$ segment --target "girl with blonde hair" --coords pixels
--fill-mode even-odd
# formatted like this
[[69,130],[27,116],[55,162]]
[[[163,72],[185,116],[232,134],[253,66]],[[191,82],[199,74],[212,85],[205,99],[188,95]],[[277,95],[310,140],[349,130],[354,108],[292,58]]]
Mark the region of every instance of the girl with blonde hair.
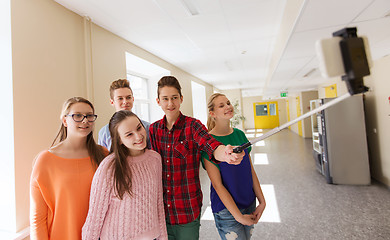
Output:
[[[232,165],[222,162],[218,164],[210,160],[206,154],[202,155],[202,161],[212,182],[210,195],[212,211],[214,215],[215,223],[221,239],[232,239],[228,236],[238,239],[250,239],[254,226],[259,220],[264,210],[266,205],[259,181],[253,167],[249,154],[252,149],[245,149],[245,156],[239,165]],[[249,141],[241,130],[230,127],[230,120],[234,115],[234,109],[229,100],[224,94],[216,93],[210,97],[208,104],[208,117],[207,126],[210,134],[217,140],[225,145],[229,144],[235,146],[244,144]],[[256,198],[258,199],[259,204],[256,208]]]

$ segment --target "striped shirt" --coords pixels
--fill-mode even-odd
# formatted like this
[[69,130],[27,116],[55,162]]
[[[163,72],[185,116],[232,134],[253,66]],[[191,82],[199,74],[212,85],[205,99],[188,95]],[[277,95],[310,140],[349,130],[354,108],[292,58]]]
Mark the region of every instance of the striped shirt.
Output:
[[202,196],[199,174],[199,168],[201,157],[201,151],[205,151],[211,160],[214,151],[221,143],[214,139],[208,132],[205,126],[199,120],[183,115],[181,112],[178,118],[170,131],[166,124],[166,116],[162,119],[150,125],[150,139],[152,149],[158,152],[162,156],[163,186],[163,194],[166,217],[168,223],[173,225],[190,223],[198,217],[201,211],[202,201]]

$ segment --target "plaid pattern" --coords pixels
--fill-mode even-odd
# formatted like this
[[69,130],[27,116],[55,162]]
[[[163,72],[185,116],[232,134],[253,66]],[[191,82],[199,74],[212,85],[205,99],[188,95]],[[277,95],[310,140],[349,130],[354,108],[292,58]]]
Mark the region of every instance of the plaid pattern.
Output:
[[166,121],[166,117],[150,125],[150,138],[152,149],[160,153],[162,158],[163,180],[163,196],[167,222],[173,225],[190,223],[196,219],[200,214],[202,203],[202,195],[199,176],[199,168],[201,157],[201,151],[206,152],[211,160],[214,151],[221,143],[214,139],[208,132],[205,126],[199,120],[183,115],[182,112],[170,131],[167,128]]

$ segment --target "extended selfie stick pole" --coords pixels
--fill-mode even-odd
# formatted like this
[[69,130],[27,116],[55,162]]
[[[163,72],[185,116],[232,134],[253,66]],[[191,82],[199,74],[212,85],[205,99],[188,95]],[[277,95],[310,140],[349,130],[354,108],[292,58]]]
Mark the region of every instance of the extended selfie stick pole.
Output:
[[344,100],[352,95],[349,92],[339,97],[322,105],[319,107],[312,110],[293,120],[271,130],[267,132],[261,136],[250,141],[240,146],[233,149],[233,152],[236,153],[242,152],[243,150],[256,143],[267,138],[284,129],[298,122],[299,121],[304,119],[329,107],[338,103],[339,102]]
[[333,36],[342,38],[339,43],[346,76],[345,74],[342,78],[346,83],[349,92],[316,108],[293,120],[271,130],[261,136],[233,149],[233,153],[239,153],[259,141],[263,140],[284,129],[304,119],[344,100],[353,95],[366,92],[368,89],[363,82],[363,76],[370,75],[368,63],[365,51],[363,39],[356,36],[356,28],[345,28],[334,33]]

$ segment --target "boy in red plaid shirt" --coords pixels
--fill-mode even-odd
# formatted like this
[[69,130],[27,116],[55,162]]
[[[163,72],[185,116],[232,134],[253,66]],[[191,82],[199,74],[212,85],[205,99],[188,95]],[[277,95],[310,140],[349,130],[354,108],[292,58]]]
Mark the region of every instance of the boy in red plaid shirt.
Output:
[[199,174],[199,169],[202,151],[208,154],[210,159],[214,158],[217,161],[225,161],[231,164],[239,164],[245,153],[236,154],[232,152],[233,147],[229,145],[225,146],[213,138],[208,132],[206,128],[199,120],[183,115],[180,111],[180,106],[183,100],[181,92],[181,87],[177,79],[172,76],[165,76],[158,81],[158,95],[157,102],[165,113],[164,117],[150,125],[150,139],[152,149],[161,154],[163,167],[163,191],[167,225],[169,239],[199,239],[200,217],[202,202],[202,196]]

